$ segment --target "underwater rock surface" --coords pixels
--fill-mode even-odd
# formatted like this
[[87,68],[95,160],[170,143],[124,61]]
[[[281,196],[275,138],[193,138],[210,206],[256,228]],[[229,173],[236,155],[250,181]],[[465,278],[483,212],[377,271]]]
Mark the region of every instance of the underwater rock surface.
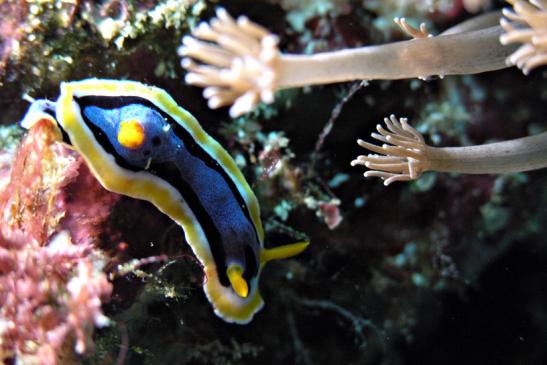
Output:
[[[469,76],[323,85],[278,91],[273,104],[260,104],[250,113],[231,119],[226,108],[210,110],[200,88],[186,85],[177,50],[182,38],[202,20],[210,20],[221,5],[233,16],[244,15],[278,35],[283,53],[306,54],[405,40],[392,17],[406,17],[413,25],[425,21],[434,35],[482,12],[508,5],[490,1],[301,1],[277,0],[249,2],[241,1],[5,1],[0,3],[0,207],[2,236],[0,242],[0,355],[4,361],[25,363],[144,364],[321,364],[344,363],[369,364],[539,364],[546,363],[547,317],[547,170],[497,175],[464,175],[427,172],[417,181],[383,186],[380,180],[362,178],[362,169],[350,167],[350,161],[363,151],[354,141],[367,136],[389,114],[404,115],[432,146],[463,146],[517,138],[546,131],[545,67],[535,69],[526,77],[516,67]],[[203,274],[179,227],[149,203],[109,193],[100,186],[76,152],[61,144],[46,123],[36,125],[23,139],[16,126],[28,106],[23,95],[56,100],[60,82],[93,77],[135,80],[164,88],[231,154],[258,197],[268,248],[308,238],[312,245],[300,256],[268,265],[259,284],[266,307],[246,326],[228,324],[215,316],[201,289]]]

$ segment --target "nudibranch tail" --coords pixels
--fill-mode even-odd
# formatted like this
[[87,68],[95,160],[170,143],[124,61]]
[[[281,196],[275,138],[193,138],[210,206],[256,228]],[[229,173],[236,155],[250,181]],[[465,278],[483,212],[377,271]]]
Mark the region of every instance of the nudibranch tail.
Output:
[[307,248],[310,242],[302,241],[304,242],[299,242],[269,249],[262,249],[260,257],[261,265],[264,265],[268,262],[272,260],[283,259],[295,256],[299,254]]

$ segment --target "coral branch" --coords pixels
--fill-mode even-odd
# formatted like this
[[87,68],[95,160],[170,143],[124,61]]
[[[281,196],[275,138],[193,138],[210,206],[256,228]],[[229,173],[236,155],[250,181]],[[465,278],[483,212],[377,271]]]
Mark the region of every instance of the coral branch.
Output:
[[352,166],[363,165],[372,170],[364,173],[365,177],[380,177],[386,186],[393,182],[415,180],[425,171],[454,172],[472,174],[496,174],[527,171],[547,167],[547,132],[536,135],[513,140],[482,145],[463,147],[447,147],[439,148],[428,146],[421,135],[414,128],[410,126],[405,118],[398,119],[393,115],[384,119],[387,130],[380,125],[376,126],[378,133],[370,134],[373,138],[384,143],[381,147],[361,140],[357,140],[360,146],[377,154],[372,154],[359,156],[351,162]]
[[[447,33],[434,37],[425,37],[427,30],[423,27],[418,30],[411,27],[402,19],[397,23],[415,39],[408,41],[309,55],[291,55],[281,54],[277,47],[278,37],[244,17],[233,20],[224,9],[219,9],[209,24],[202,22],[194,31],[192,36],[185,36],[178,53],[183,57],[182,66],[187,69],[186,82],[204,88],[204,96],[208,99],[210,108],[232,105],[230,115],[236,116],[249,111],[259,102],[273,102],[275,90],[312,85],[358,80],[415,78],[430,75],[470,74],[495,70],[507,67],[505,60],[517,47],[503,47],[498,39],[502,31],[500,26],[490,26],[492,15],[480,16],[475,20],[466,21],[464,26],[451,28]],[[202,63],[193,62],[192,58]]]

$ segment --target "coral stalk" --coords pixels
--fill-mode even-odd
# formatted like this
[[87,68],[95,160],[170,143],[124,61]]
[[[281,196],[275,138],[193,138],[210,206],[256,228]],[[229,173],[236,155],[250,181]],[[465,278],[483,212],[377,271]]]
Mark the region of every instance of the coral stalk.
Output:
[[440,148],[430,147],[431,151],[430,155],[430,165],[433,170],[444,172],[457,172],[471,174],[497,174],[528,171],[547,167],[547,131],[540,134],[501,142],[465,147],[448,147]]
[[445,35],[429,38],[423,38],[377,46],[372,46],[313,55],[284,55],[279,64],[278,88],[298,87],[314,84],[322,84],[352,80],[395,79],[416,78],[422,75],[446,75],[469,74],[484,72],[505,68],[505,59],[507,55],[507,50],[498,45],[497,39],[501,33],[501,28],[497,27],[490,28],[458,34]]
[[388,185],[395,181],[407,181],[419,178],[424,171],[453,172],[471,174],[498,174],[527,171],[547,167],[547,132],[512,140],[481,145],[462,147],[443,147],[439,148],[428,146],[419,132],[409,125],[406,118],[397,119],[394,115],[384,119],[387,129],[380,125],[376,126],[378,133],[371,133],[373,138],[385,143],[381,147],[358,139],[359,146],[376,153],[358,157],[351,162],[352,166],[363,165],[372,170],[364,173],[365,177],[379,177],[384,180],[384,184]]

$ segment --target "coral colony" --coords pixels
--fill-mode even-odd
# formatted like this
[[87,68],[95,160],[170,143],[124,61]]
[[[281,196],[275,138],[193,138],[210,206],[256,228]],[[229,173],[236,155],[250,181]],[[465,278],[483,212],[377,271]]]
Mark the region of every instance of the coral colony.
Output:
[[[470,74],[495,70],[515,65],[528,74],[531,69],[547,63],[547,1],[511,1],[515,10],[504,9],[502,18],[499,12],[482,15],[457,25],[434,37],[428,33],[424,23],[416,30],[402,18],[394,18],[398,26],[412,37],[410,41],[309,55],[290,55],[279,53],[277,37],[242,15],[236,21],[223,9],[217,10],[217,17],[207,23],[201,23],[190,36],[185,37],[178,53],[184,57],[181,65],[189,71],[185,79],[187,83],[204,87],[203,95],[212,109],[232,104],[230,114],[234,117],[249,111],[260,101],[272,103],[275,90],[351,80],[422,78],[432,75]],[[547,133],[511,141],[479,146],[456,148],[432,148],[427,146],[421,136],[403,118],[400,122],[393,116],[384,119],[389,131],[377,126],[379,134],[373,133],[371,137],[388,144],[378,147],[361,140],[358,145],[382,155],[359,156],[351,165],[364,165],[372,170],[365,173],[364,177],[380,177],[387,186],[392,182],[415,180],[426,170],[481,174],[525,171],[547,167]],[[513,43],[526,43],[517,50],[506,45]],[[198,65],[187,56],[204,63]]]

